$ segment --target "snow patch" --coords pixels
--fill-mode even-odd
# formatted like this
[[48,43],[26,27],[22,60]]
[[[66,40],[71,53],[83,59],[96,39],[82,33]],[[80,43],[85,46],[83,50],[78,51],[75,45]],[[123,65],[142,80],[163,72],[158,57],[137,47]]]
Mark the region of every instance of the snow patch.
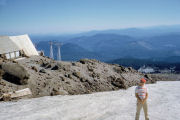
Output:
[[[62,96],[52,96],[54,97],[49,96],[38,98],[25,100],[21,100],[17,102],[1,102],[0,105],[1,110],[0,115],[0,120],[135,120],[136,104],[136,99],[134,95],[135,86],[125,90],[121,90],[109,92],[102,92],[91,94],[84,95],[80,95],[68,96],[70,95]],[[157,84],[150,84],[146,85],[149,90],[149,97],[148,101],[149,111],[149,115],[150,119],[155,120],[180,120],[178,115],[180,111],[180,99],[179,101],[180,95],[179,93],[180,89],[180,81],[173,81],[167,82],[161,81],[163,82],[157,82]],[[140,117],[140,120],[144,120],[144,114],[142,109]]]

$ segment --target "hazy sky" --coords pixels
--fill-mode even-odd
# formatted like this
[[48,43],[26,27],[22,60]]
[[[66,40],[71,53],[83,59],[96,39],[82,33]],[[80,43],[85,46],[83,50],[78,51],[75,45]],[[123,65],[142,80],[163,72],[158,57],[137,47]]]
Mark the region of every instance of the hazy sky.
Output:
[[180,0],[0,0],[0,34],[7,33],[44,33],[69,33],[87,31],[91,30],[114,29],[133,27],[139,27],[150,26],[163,25],[180,24]]

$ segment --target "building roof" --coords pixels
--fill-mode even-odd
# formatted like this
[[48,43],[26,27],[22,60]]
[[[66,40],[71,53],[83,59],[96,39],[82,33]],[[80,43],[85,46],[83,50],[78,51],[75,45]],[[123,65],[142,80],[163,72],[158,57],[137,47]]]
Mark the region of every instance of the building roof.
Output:
[[28,35],[22,35],[18,36],[10,36],[10,38],[18,47],[18,48],[22,49],[27,56],[38,55],[38,53],[36,49],[33,44]]
[[8,53],[13,51],[17,51],[22,50],[7,36],[0,36],[0,54]]
[[38,53],[36,49],[33,44],[28,35],[21,35],[19,36],[0,36],[0,54],[2,54],[16,51],[23,50],[24,52],[27,56],[38,55]]

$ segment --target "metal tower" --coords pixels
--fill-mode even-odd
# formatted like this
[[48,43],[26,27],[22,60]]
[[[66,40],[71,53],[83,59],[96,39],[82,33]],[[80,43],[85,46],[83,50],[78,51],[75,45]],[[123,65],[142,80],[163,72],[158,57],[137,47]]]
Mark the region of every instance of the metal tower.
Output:
[[54,59],[53,56],[53,42],[49,42],[50,46],[50,58]]
[[57,43],[59,42],[55,43],[55,45],[56,45],[58,49],[57,56],[57,60],[60,61],[61,61],[61,55],[60,48],[62,44],[63,43]]

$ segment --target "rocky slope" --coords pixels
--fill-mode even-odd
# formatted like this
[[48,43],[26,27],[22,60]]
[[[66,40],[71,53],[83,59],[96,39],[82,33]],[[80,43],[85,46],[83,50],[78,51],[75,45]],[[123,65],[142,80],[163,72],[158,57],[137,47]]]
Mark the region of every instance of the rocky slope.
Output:
[[131,68],[127,68],[114,64],[115,65],[108,64],[92,59],[83,59],[77,62],[68,62],[62,61],[58,62],[43,56],[31,56],[33,57],[23,59],[15,60],[17,61],[0,60],[0,96],[4,93],[11,92],[21,89],[25,88],[29,88],[32,92],[32,96],[27,97],[37,97],[53,95],[60,95],[58,94],[64,95],[68,94],[72,95],[77,94],[85,94],[94,92],[107,91],[122,89],[127,89],[127,88],[138,84],[140,78],[144,77],[147,79],[147,83],[152,83],[156,82],[147,75],[142,74]]
[[180,74],[177,74],[167,73],[165,74],[149,74],[148,76],[152,78],[153,80],[158,81],[180,81]]

